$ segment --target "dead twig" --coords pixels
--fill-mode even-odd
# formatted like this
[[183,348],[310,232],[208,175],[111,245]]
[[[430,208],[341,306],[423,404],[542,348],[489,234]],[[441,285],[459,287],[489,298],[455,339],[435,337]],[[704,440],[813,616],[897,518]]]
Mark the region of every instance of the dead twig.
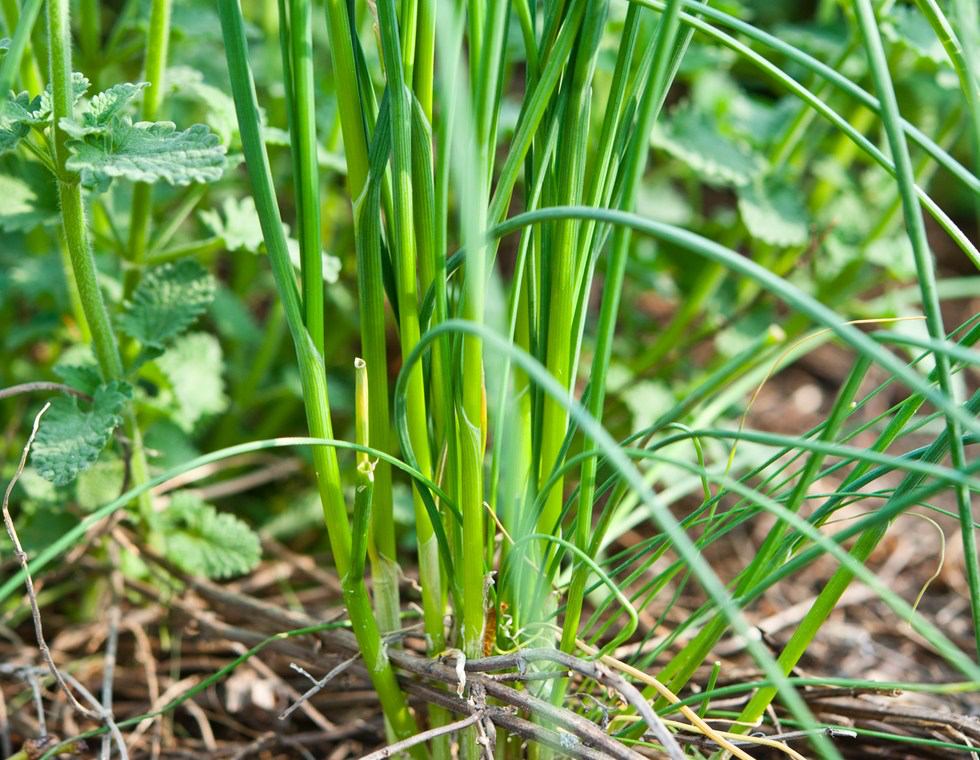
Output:
[[32,577],[29,572],[28,557],[21,544],[12,518],[9,511],[9,501],[14,487],[24,471],[30,451],[39,429],[41,418],[50,407],[49,401],[41,409],[35,417],[32,430],[24,447],[16,470],[5,491],[2,503],[2,513],[7,533],[14,548],[14,554],[25,576],[25,584],[31,610],[37,644],[43,658],[50,672],[66,695],[72,707],[85,716],[94,719],[101,719],[101,706],[95,712],[83,706],[74,695],[55,663],[44,637],[40,612]]
[[89,401],[93,400],[91,396],[68,385],[60,383],[45,381],[32,382],[24,383],[0,389],[0,400],[13,397],[18,395],[44,391],[53,392],[61,392]]
[[[360,654],[355,654],[341,662],[333,668],[320,680],[314,680],[313,686],[301,695],[294,703],[284,710],[278,716],[278,720],[284,720],[296,710],[306,703],[309,699],[318,693],[332,680],[345,671],[360,658]],[[300,668],[294,664],[291,664],[293,668],[299,670],[312,679],[312,677]]]
[[565,652],[544,648],[518,650],[510,654],[467,661],[464,666],[467,671],[474,672],[509,670],[514,669],[523,674],[529,664],[536,661],[548,661],[578,673],[618,692],[626,702],[637,710],[672,760],[684,760],[684,753],[676,739],[639,691],[625,679],[599,663],[587,661]]
[[129,756],[126,743],[119,728],[110,712],[106,712],[99,701],[94,697],[88,689],[70,674],[65,674],[64,678],[93,706],[92,714],[96,715],[100,721],[105,724],[116,745],[121,760],[128,760]]
[[484,711],[477,711],[465,718],[446,725],[430,729],[366,755],[362,756],[361,760],[382,760],[422,743],[427,742],[438,737],[454,733],[460,731],[481,721],[484,716]]
[[[103,663],[102,708],[105,714],[112,714],[113,704],[113,688],[118,649],[119,628],[121,619],[120,600],[122,588],[122,579],[118,567],[118,548],[115,544],[110,542],[109,553],[113,566],[110,581],[112,600],[108,615],[108,632],[106,640],[106,649]],[[110,736],[106,735],[103,739],[101,750],[101,760],[109,760],[111,753],[111,745]]]
[[[530,740],[543,742],[569,756],[591,760],[598,757],[637,760],[642,756],[609,736],[593,723],[569,710],[492,680],[475,676],[467,682],[479,681],[489,696],[526,714],[538,717],[561,730],[540,732],[538,725],[528,721],[514,720],[491,711],[489,706],[487,715],[494,723]],[[298,612],[282,609],[253,598],[237,595],[209,581],[191,578],[180,573],[181,580],[216,606],[244,615],[252,622],[266,620],[277,630],[315,625],[317,620]],[[201,628],[220,638],[235,640],[252,647],[265,640],[264,634],[231,626],[217,620],[214,615],[188,604],[185,596],[171,600],[171,605],[194,619]],[[454,687],[459,683],[455,668],[404,650],[392,649],[387,653],[393,664],[401,670]],[[353,633],[343,630],[326,630],[316,634],[324,648],[331,652],[352,655],[359,651]],[[271,650],[278,651],[293,659],[315,661],[319,655],[309,653],[289,641],[277,641],[268,645]],[[474,708],[453,693],[440,692],[450,699],[448,705],[441,696],[436,703],[456,712],[471,713]],[[150,596],[159,592],[153,588],[127,580],[128,587]],[[402,684],[411,693],[416,693],[414,682],[406,681]],[[363,674],[363,667],[355,665],[359,673]],[[426,699],[436,690],[427,690]],[[570,750],[584,748],[582,752]]]

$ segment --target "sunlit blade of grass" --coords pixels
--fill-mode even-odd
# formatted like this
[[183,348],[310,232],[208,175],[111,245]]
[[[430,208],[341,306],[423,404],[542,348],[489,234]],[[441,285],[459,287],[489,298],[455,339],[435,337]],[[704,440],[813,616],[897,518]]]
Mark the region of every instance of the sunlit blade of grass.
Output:
[[[322,358],[305,328],[273,185],[267,156],[261,133],[261,125],[249,61],[241,10],[236,0],[222,0],[219,9],[239,127],[255,200],[269,257],[299,362],[308,422],[311,431],[316,437],[333,438],[330,407]],[[362,653],[372,657],[368,670],[380,698],[385,715],[397,737],[404,738],[418,731],[385,653],[363,581],[347,601],[350,614]],[[339,576],[346,577],[351,567],[351,537],[335,448],[318,446],[314,450],[314,461],[325,520],[334,560]]]
[[[623,170],[625,184],[621,194],[620,208],[632,209],[646,162],[649,146],[648,136],[666,95],[669,83],[668,75],[679,30],[680,0],[671,0],[661,18],[653,48],[653,64],[640,101],[636,130],[625,159]],[[605,398],[606,374],[612,357],[612,346],[630,243],[629,228],[619,226],[614,233],[600,310],[595,352],[590,379],[590,390],[587,409],[594,418],[601,421]],[[579,509],[576,518],[576,544],[583,550],[588,546],[592,530],[593,495],[596,465],[595,460],[588,460],[583,467]],[[584,566],[574,576],[569,593],[561,644],[564,651],[571,651],[577,634],[587,572]],[[559,487],[554,490],[557,497],[562,497]]]
[[[939,482],[923,483],[924,476],[911,472],[893,492],[887,502],[872,513],[853,522],[833,535],[834,541],[840,544],[853,537],[869,531],[873,531],[910,507],[949,487]],[[773,571],[754,588],[750,595],[752,599],[773,584],[799,570],[815,559],[819,552],[813,548],[801,550],[782,567]],[[919,459],[934,462],[947,455],[949,448],[949,436],[945,434],[919,454]],[[851,488],[860,488],[881,476],[881,471],[872,470],[851,484]],[[810,518],[811,522],[818,524],[826,519],[826,511],[831,502],[838,502],[843,498],[836,494],[823,508],[817,510]],[[980,411],[980,394],[976,394],[963,406],[974,414]],[[963,473],[972,475],[980,471],[980,461],[966,465]],[[975,436],[961,442],[975,442]]]
[[977,55],[975,50],[977,43],[977,27],[980,22],[975,5],[961,0],[955,0],[953,4],[954,17],[966,43],[959,39],[953,24],[943,11],[936,0],[916,0],[916,5],[934,31],[956,73],[964,98],[972,127],[971,138],[975,169],[980,173],[980,95],[976,73]]
[[[396,403],[409,371],[440,333],[452,331],[479,335],[488,350],[508,353],[551,398],[561,400],[582,430],[601,447],[611,463],[622,475],[650,511],[655,522],[669,537],[675,550],[682,557],[707,593],[726,613],[735,632],[745,640],[747,649],[768,677],[780,684],[782,697],[789,710],[807,724],[812,724],[813,718],[806,705],[795,691],[785,683],[785,678],[764,646],[750,635],[750,627],[722,583],[699,553],[696,547],[655,494],[646,487],[643,477],[605,430],[557,383],[540,363],[482,325],[466,321],[450,320],[430,330],[423,336],[401,371],[396,396]],[[813,738],[814,746],[823,757],[840,758],[839,754],[824,736]],[[405,410],[402,404],[396,411],[396,421],[404,442],[408,442]],[[781,517],[785,511],[777,505],[771,505]],[[537,211],[523,217],[536,216]]]
[[961,30],[962,39],[960,42],[963,55],[962,70],[958,69],[961,79],[961,84],[964,88],[972,125],[972,141],[975,172],[980,176],[980,75],[977,70],[980,66],[980,54],[977,49],[980,45],[980,15],[975,4],[967,0],[954,0],[953,6],[957,29]]
[[908,621],[953,665],[970,678],[976,678],[980,673],[980,668],[933,624],[926,620],[863,565],[861,559],[853,556],[841,546],[837,536],[829,537],[823,535],[808,521],[791,512],[778,502],[748,486],[721,473],[712,473],[685,459],[674,457],[664,457],[670,464],[693,473],[704,474],[712,481],[754,502],[765,510],[788,523],[815,545],[813,550],[832,554],[843,566],[843,571],[857,577],[866,584],[901,618]]
[[[694,0],[684,0],[692,15],[683,14],[682,20],[727,46],[728,42],[718,35],[710,24],[694,23],[696,15],[712,20],[785,55],[789,59],[830,83],[836,88],[856,99],[861,104],[876,112],[881,110],[880,101],[832,66],[822,62],[791,44],[753,25],[715,8],[704,6]],[[980,193],[980,177],[973,174],[913,124],[900,118],[901,130],[974,193]],[[630,0],[654,7],[663,7],[663,0]]]
[[[151,85],[143,91],[143,100],[140,116],[145,121],[157,121],[165,89],[165,74],[169,44],[171,8],[171,0],[153,0],[150,10],[143,77]],[[137,183],[133,190],[127,255],[134,267],[127,272],[125,284],[126,292],[131,293],[139,279],[140,269],[145,263],[148,235],[152,210],[153,185],[149,183]]]
[[722,262],[732,271],[756,281],[790,307],[829,329],[837,337],[887,370],[910,389],[916,391],[972,432],[980,433],[980,423],[947,396],[933,388],[903,362],[877,344],[874,340],[786,280],[778,277],[759,265],[697,234],[669,224],[643,218],[635,214],[609,209],[597,209],[586,207],[556,207],[542,209],[517,215],[491,229],[490,234],[497,236],[508,234],[525,226],[568,216],[630,226],[636,232],[669,242],[709,260]]
[[28,0],[20,11],[14,15],[17,10],[16,3],[4,3],[5,16],[9,27],[13,32],[9,47],[0,66],[0,98],[7,98],[14,85],[19,69],[23,85],[31,95],[40,94],[41,84],[32,55],[25,55],[31,46],[30,37],[44,0]]
[[[723,619],[716,618],[698,634],[688,647],[672,660],[660,675],[673,691],[679,691],[691,676],[720,638],[727,626]],[[820,434],[820,441],[833,442],[851,409],[851,403],[868,369],[870,361],[862,357],[857,363],[836,399]],[[769,533],[749,565],[741,574],[734,593],[742,594],[772,565],[782,564],[779,554],[787,528],[785,524],[778,523]],[[812,454],[807,460],[798,476],[785,506],[788,510],[795,513],[799,508],[824,459],[820,454]]]
[[[907,231],[912,245],[918,279],[922,292],[922,304],[930,337],[940,343],[946,336],[936,286],[934,262],[927,238],[925,225],[915,193],[915,178],[897,101],[873,10],[869,0],[855,0],[855,10],[864,39],[872,75],[881,103],[881,116],[895,165]],[[976,536],[972,528],[972,511],[970,491],[962,486],[955,489],[962,528],[961,532],[976,646],[980,656],[980,565],[977,554]],[[961,437],[961,426],[957,417],[946,415],[950,441],[950,455],[953,466],[959,469],[965,465],[966,457]],[[953,404],[957,403],[957,387],[952,383],[949,357],[938,352],[935,356],[939,387]]]
[[[395,266],[399,306],[399,332],[403,356],[410,353],[419,339],[416,231],[414,227],[411,136],[412,128],[412,106],[410,93],[407,89],[400,46],[398,20],[393,0],[382,0],[378,6],[382,53],[387,77],[391,116],[393,197],[394,208],[392,252]],[[431,519],[419,493],[414,493],[416,530],[426,631],[432,651],[437,653],[444,648],[443,611],[443,581]],[[417,366],[411,376],[406,390],[412,447],[419,468],[428,475],[433,472],[428,433],[425,392],[421,366]]]

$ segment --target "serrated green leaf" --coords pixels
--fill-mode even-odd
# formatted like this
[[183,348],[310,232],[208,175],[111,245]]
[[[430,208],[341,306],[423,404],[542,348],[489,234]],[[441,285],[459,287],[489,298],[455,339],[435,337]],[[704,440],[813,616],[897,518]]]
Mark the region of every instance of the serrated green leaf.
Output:
[[120,495],[125,479],[125,466],[123,461],[116,457],[109,458],[103,457],[88,469],[79,474],[75,486],[75,493],[78,504],[83,510],[91,511],[108,503]]
[[23,471],[17,481],[17,487],[28,500],[36,504],[58,504],[63,500],[57,488],[48,480],[42,477],[33,466],[28,466]]
[[230,251],[242,250],[257,253],[262,245],[264,239],[254,200],[251,196],[239,199],[231,197],[223,199],[220,212],[216,209],[210,209],[200,212],[199,217],[215,236],[221,237]]
[[206,333],[192,333],[177,339],[171,348],[155,361],[171,385],[175,404],[173,419],[183,430],[190,432],[201,417],[223,412],[227,408],[228,400],[224,391],[224,382],[222,378],[223,360],[220,344],[214,336]]
[[218,579],[240,575],[255,569],[261,558],[261,547],[258,537],[247,524],[233,515],[220,512],[191,492],[175,492],[167,509],[161,516],[159,528],[164,537],[166,557],[188,573]]
[[[52,89],[49,83],[36,101],[36,106],[32,115],[32,123],[39,125],[46,124],[51,121],[52,113]],[[87,92],[90,86],[90,82],[84,74],[74,71],[72,75],[73,105],[78,103]]]
[[15,149],[19,143],[29,132],[33,118],[33,112],[37,104],[37,99],[32,100],[25,91],[0,101],[0,154]]
[[48,220],[51,215],[46,210],[36,211],[37,196],[29,185],[21,179],[0,174],[0,229],[12,232],[29,230]]
[[160,469],[169,469],[199,456],[201,452],[196,448],[188,434],[171,420],[167,419],[161,419],[151,424],[144,434],[144,442],[148,457],[152,465]]
[[210,311],[210,316],[214,323],[218,334],[225,339],[248,344],[257,344],[262,338],[263,334],[253,314],[244,300],[227,287],[219,287],[216,293]]
[[238,125],[234,102],[231,97],[219,88],[205,82],[203,74],[196,69],[186,66],[175,66],[168,69],[165,80],[174,97],[191,99],[205,108],[205,121],[219,136],[223,144],[230,145],[238,132]]
[[102,379],[98,370],[94,364],[58,364],[53,367],[54,373],[66,384],[88,395],[93,395],[102,383]]
[[914,255],[911,243],[906,234],[900,234],[889,237],[877,239],[865,248],[865,256],[868,261],[884,268],[892,277],[901,282],[905,282],[916,277],[916,271]]
[[123,115],[128,105],[144,88],[149,86],[148,82],[137,83],[123,83],[115,85],[93,97],[87,108],[80,116],[73,118],[63,118],[60,122],[61,128],[72,137],[80,139],[88,135],[108,132],[112,129],[116,120]]
[[803,197],[795,188],[771,178],[766,179],[738,188],[738,207],[744,224],[752,236],[766,243],[776,246],[798,246],[804,244],[808,238],[809,221]]
[[[261,250],[264,240],[254,202],[250,196],[242,199],[227,198],[222,202],[221,211],[210,209],[200,212],[199,216],[201,220],[215,236],[223,238],[229,250],[257,253]],[[321,257],[323,282],[331,284],[338,280],[341,267],[340,259],[323,251]],[[301,268],[299,242],[289,236],[289,226],[283,223],[290,259],[297,269]]]
[[887,38],[907,48],[920,58],[936,64],[948,64],[948,59],[942,45],[928,21],[916,7],[896,4],[891,7],[882,26],[882,31]]
[[68,170],[79,172],[84,186],[100,191],[105,190],[114,178],[122,178],[136,182],[154,183],[161,180],[173,185],[185,185],[197,182],[210,182],[221,178],[225,164],[225,148],[219,144],[218,137],[201,123],[179,132],[172,122],[132,122],[128,116],[113,120],[112,130],[89,135],[80,140],[70,140],[67,145],[71,153],[66,162]]
[[675,110],[668,119],[657,123],[651,135],[651,144],[687,164],[703,181],[717,185],[743,186],[748,184],[761,174],[765,166],[765,161],[748,147],[737,141],[722,134],[713,118],[702,111],[686,106]]
[[119,326],[122,331],[149,347],[161,347],[188,328],[208,307],[213,300],[216,288],[216,280],[199,264],[189,258],[177,262],[164,264],[148,271],[144,274],[133,296],[118,319]]
[[[49,85],[41,95],[33,98],[26,92],[10,93],[9,97],[0,100],[0,154],[13,150],[28,133],[32,126],[43,126],[51,120],[51,89]],[[83,75],[74,71],[72,78],[75,104],[84,95],[89,86],[89,80]]]
[[121,411],[131,396],[131,389],[127,384],[113,381],[97,389],[91,404],[81,405],[76,397],[60,396],[51,401],[51,406],[43,418],[32,451],[32,463],[42,476],[56,485],[64,485],[74,480],[79,473],[93,464],[109,440],[112,433],[122,422]]

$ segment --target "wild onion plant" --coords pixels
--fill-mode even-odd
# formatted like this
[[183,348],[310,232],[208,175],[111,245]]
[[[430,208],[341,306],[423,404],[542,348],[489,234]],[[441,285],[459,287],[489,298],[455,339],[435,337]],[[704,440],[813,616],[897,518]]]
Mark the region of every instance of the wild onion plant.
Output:
[[[161,383],[174,342],[213,299],[215,284],[196,263],[224,250],[266,252],[277,295],[250,368],[249,343],[238,346],[241,373],[230,395],[240,408],[256,404],[287,329],[298,366],[308,439],[244,443],[186,462],[178,470],[238,454],[292,444],[310,447],[320,506],[350,623],[395,741],[454,720],[444,707],[412,711],[388,656],[410,609],[399,582],[405,568],[416,567],[427,654],[461,661],[533,647],[553,647],[584,658],[625,657],[658,711],[674,710],[666,691],[683,697],[726,633],[739,637],[761,673],[731,732],[748,732],[777,699],[820,757],[841,757],[804,702],[792,673],[855,578],[975,688],[980,681],[980,582],[971,499],[977,488],[980,393],[974,389],[980,321],[944,322],[944,300],[977,293],[977,278],[940,278],[933,250],[937,240],[968,268],[980,266],[971,220],[980,206],[980,120],[974,7],[965,0],[950,3],[819,3],[828,36],[768,33],[764,27],[697,0],[564,1],[292,0],[255,4],[218,0],[221,34],[237,125],[224,142],[244,156],[250,198],[201,213],[214,236],[169,244],[207,191],[188,190],[171,222],[155,216],[151,181],[208,182],[226,159],[207,129],[161,127],[170,4],[154,0],[147,35],[142,123],[120,115],[142,86],[117,84],[81,109],[73,92],[67,0],[47,0],[51,114],[44,113],[29,29],[41,3],[25,2],[0,73],[4,93],[16,80],[28,90],[5,104],[3,134],[54,172],[75,312],[98,362],[93,413],[124,419],[134,488],[93,513],[34,559],[35,570],[52,560],[97,520],[141,496],[146,527],[164,541],[178,529],[149,509],[148,490],[177,469],[154,477],[141,446],[140,415],[155,412],[145,397],[129,401],[131,385]],[[899,517],[942,496],[956,506],[975,648],[968,652],[878,578],[866,563]],[[778,371],[831,340],[846,349],[853,364],[818,425],[790,436],[752,428],[751,398]],[[826,555],[837,564],[813,604],[775,656],[751,630],[752,603]],[[116,177],[132,178],[120,305],[104,304],[91,248],[115,237],[112,205],[87,200]],[[336,336],[341,308],[326,289],[326,240],[349,243],[357,313],[356,358]],[[717,562],[720,547],[764,518],[773,526],[735,574]],[[209,506],[175,499],[185,524],[216,544],[204,569],[236,551],[192,520]],[[411,487],[413,556],[399,554],[398,487]],[[677,302],[665,324],[653,325],[636,306],[653,289]],[[904,70],[915,70],[941,107],[900,100]],[[625,742],[647,742],[643,723],[624,709],[608,727]],[[526,685],[539,697],[576,708],[563,677]],[[355,388],[353,405],[330,405],[336,366]],[[231,289],[246,290],[259,265],[237,257]],[[716,667],[696,697],[706,715],[721,689]],[[208,441],[225,446],[242,426],[225,419]],[[335,420],[353,411],[354,442],[334,434]],[[938,174],[966,200],[958,205],[929,184]],[[146,154],[114,155],[134,129]],[[755,98],[736,86],[735,66],[764,94]],[[671,615],[682,596],[700,606],[681,621]],[[93,55],[99,35],[82,25],[82,52]],[[452,756],[444,734],[430,744],[434,757]],[[506,758],[523,751],[505,735],[497,749]],[[342,177],[341,211],[326,169]],[[0,586],[0,602],[17,587],[19,576]],[[82,457],[97,458],[104,439]]]
[[[758,692],[741,717],[757,721],[776,692],[799,721],[812,726],[812,718],[786,678],[855,574],[867,582],[972,679],[978,666],[871,576],[862,565],[896,513],[921,499],[924,479],[934,477],[957,495],[976,628],[980,611],[969,491],[975,487],[964,446],[978,430],[973,404],[960,402],[953,374],[975,358],[947,341],[923,219],[924,207],[976,263],[975,245],[917,183],[908,145],[910,138],[929,153],[920,174],[938,162],[976,194],[977,177],[901,116],[872,5],[855,3],[855,40],[844,57],[867,56],[871,91],[791,46],[725,14],[693,2],[631,2],[617,24],[614,64],[596,81],[611,6],[599,0],[554,4],[379,1],[366,8],[336,0],[326,2],[327,51],[312,48],[311,2],[279,2],[279,20],[303,265],[300,291],[291,281],[237,0],[221,0],[220,7],[232,84],[253,191],[300,362],[312,434],[331,437],[320,349],[323,343],[313,71],[330,56],[354,222],[362,354],[366,361],[360,421],[371,448],[401,457],[424,476],[413,483],[416,545],[426,637],[433,657],[455,646],[467,658],[544,643],[575,653],[585,639],[607,653],[636,633],[636,603],[659,605],[670,581],[693,576],[708,595],[696,635],[660,672],[672,689],[680,691],[727,629],[741,634],[772,686]],[[868,335],[787,280],[715,241],[631,214],[650,163],[650,137],[696,30],[727,47],[801,101],[765,167],[775,177],[781,163],[801,152],[814,110],[890,175],[912,249],[929,339],[916,342],[936,357],[929,378],[883,347],[890,334]],[[758,383],[779,350],[771,336],[726,363],[650,426],[621,443],[600,428],[629,258],[638,233],[681,252],[699,271],[694,307],[685,307],[643,362],[655,365],[680,344],[686,327],[729,272],[745,279],[744,297],[770,293],[794,310],[792,338],[819,326],[854,350],[857,362],[824,424],[799,439],[710,428],[720,409],[698,414],[729,382]],[[378,653],[380,635],[398,625],[390,470],[381,462],[372,488],[358,485],[358,505],[372,489],[371,529],[374,616],[360,599],[348,606],[396,737],[416,730]],[[777,662],[751,638],[740,609],[793,567],[826,550],[843,563]],[[829,457],[852,465],[842,490],[896,468],[909,474],[878,511],[843,532],[861,536],[849,554],[818,529],[847,498],[833,496],[808,521],[797,514],[813,483],[827,471]],[[700,550],[760,510],[776,513],[776,527],[731,589],[717,578]],[[882,419],[879,441],[868,450],[847,446],[866,373],[877,362],[914,395]],[[351,535],[334,454],[324,449],[316,465],[337,570],[346,577],[352,545],[361,556],[363,536]],[[703,504],[679,521],[651,486],[667,461],[703,482]],[[932,447],[911,458],[884,453],[907,430],[925,401],[947,422]],[[604,554],[611,532],[644,509],[656,528],[655,538],[615,559]],[[708,442],[741,438],[776,447],[778,455],[754,465],[736,455],[713,461],[701,452]],[[885,126],[888,153],[840,114],[835,86]],[[385,331],[389,318],[397,328],[402,358],[398,381],[392,389]],[[772,46],[813,80],[815,91],[749,45]],[[962,49],[937,5],[922,4],[953,54]],[[793,222],[782,199],[762,196],[757,200],[775,225]],[[677,558],[669,569],[635,591],[655,559],[669,552]],[[604,586],[609,598],[583,619],[586,596]],[[693,441],[700,458],[678,460],[671,442]],[[969,102],[977,95],[966,65],[955,64]],[[756,232],[749,222],[723,239],[732,247]],[[597,321],[592,325],[591,300],[599,271],[603,280]],[[829,741],[814,735],[814,747],[825,756],[837,755]],[[794,261],[759,252],[786,273]],[[502,124],[515,94],[518,111],[513,126]],[[792,451],[801,465],[787,470],[779,459]],[[366,507],[355,505],[354,520],[363,530]],[[563,681],[550,694],[563,701]],[[937,464],[949,450],[951,469]]]

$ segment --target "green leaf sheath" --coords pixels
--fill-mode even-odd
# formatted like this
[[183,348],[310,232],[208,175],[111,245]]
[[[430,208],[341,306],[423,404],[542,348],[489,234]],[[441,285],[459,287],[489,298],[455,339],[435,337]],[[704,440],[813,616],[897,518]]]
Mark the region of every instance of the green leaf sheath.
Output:
[[[382,0],[378,3],[379,27],[391,109],[391,158],[394,211],[392,253],[394,259],[399,308],[399,332],[403,357],[411,352],[420,337],[416,239],[414,227],[411,149],[412,106],[410,93],[405,84],[396,12],[393,0]],[[439,652],[444,648],[442,575],[431,519],[419,493],[415,491],[414,502],[420,573],[426,629],[433,652]],[[419,469],[428,475],[432,473],[432,459],[428,434],[424,381],[421,366],[417,366],[409,381],[407,396],[411,444]]]
[[[897,100],[873,9],[869,0],[855,0],[855,9],[867,53],[870,68],[881,106],[880,114],[892,155],[901,198],[906,230],[911,241],[927,328],[931,338],[936,341],[943,341],[946,335],[935,278],[935,263],[927,237],[925,223],[916,195],[915,177]],[[975,645],[980,658],[980,572],[970,491],[961,485],[955,489],[961,528],[965,566],[970,595]],[[951,443],[950,456],[953,466],[960,470],[965,466],[966,456],[961,434],[962,426],[958,417],[947,413],[946,421]],[[944,354],[935,353],[939,389],[952,405],[959,405],[957,389],[953,383],[949,358]]]
[[[171,20],[172,0],[152,0],[146,42],[146,50],[144,62],[144,77],[149,86],[143,94],[141,117],[144,122],[152,122],[157,120],[165,88],[165,73],[168,55]],[[129,177],[139,182],[134,188],[131,206],[130,225],[127,255],[135,266],[125,283],[127,292],[131,291],[146,257],[148,236],[152,213],[153,183],[157,179]],[[193,181],[208,181],[207,178]]]
[[[322,359],[305,329],[299,295],[294,280],[262,135],[256,96],[250,68],[241,8],[237,0],[219,0],[219,12],[242,143],[256,204],[274,276],[299,361],[309,427],[316,437],[332,438],[329,401]],[[398,739],[417,734],[417,728],[384,651],[380,634],[362,578],[358,587],[345,594],[349,614],[372,681],[379,695],[384,713]],[[341,578],[348,578],[351,567],[351,533],[341,486],[335,448],[316,447],[314,461],[326,525],[336,567]],[[425,754],[417,749],[420,759]]]
[[306,327],[318,352],[322,353],[324,345],[324,286],[322,272],[322,251],[320,233],[320,197],[317,155],[314,88],[312,21],[312,0],[290,0],[289,26],[290,64],[293,119],[290,125],[292,136],[291,147],[294,154],[294,166],[299,174],[295,178],[298,202],[297,222],[302,276],[302,293]]

